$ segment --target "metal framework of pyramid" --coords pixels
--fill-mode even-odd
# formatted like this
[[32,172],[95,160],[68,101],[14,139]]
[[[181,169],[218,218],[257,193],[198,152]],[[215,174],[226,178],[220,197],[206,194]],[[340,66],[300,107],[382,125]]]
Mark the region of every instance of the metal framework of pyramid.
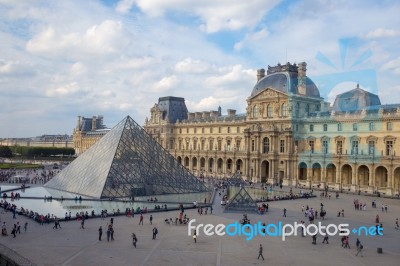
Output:
[[47,187],[98,198],[142,196],[204,192],[208,191],[204,184],[200,181],[185,168],[128,115],[96,143],[77,158],[44,186]]
[[233,185],[237,185],[244,186],[246,183],[242,178],[239,172],[234,173],[231,177],[226,180]]
[[257,204],[249,194],[243,186],[234,197],[230,200],[229,204],[226,205],[225,210],[225,211],[244,212],[257,212],[258,208]]

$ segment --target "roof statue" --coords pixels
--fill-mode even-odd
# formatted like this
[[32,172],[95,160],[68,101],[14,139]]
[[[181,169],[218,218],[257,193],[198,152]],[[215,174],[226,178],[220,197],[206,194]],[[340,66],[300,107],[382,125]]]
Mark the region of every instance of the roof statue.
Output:
[[243,212],[257,212],[258,208],[257,204],[249,194],[244,187],[241,187],[237,194],[233,197],[225,208],[225,211],[231,211],[236,212],[234,211]]
[[206,187],[159,144],[138,125],[131,117],[127,116],[89,149],[77,158],[44,186],[47,187],[93,197],[98,198],[144,196],[154,195],[201,192],[208,191]]

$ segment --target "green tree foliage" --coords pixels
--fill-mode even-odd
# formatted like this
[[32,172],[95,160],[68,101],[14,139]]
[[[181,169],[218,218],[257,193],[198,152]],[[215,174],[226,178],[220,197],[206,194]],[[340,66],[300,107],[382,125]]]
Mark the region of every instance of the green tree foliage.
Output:
[[0,146],[0,157],[8,158],[12,157],[13,153],[12,155],[12,150],[7,146]]
[[59,156],[61,155],[66,156],[70,156],[75,154],[75,150],[73,148],[69,148],[47,147],[34,147],[18,146],[14,146],[13,145],[12,150],[14,154],[18,154],[23,156],[32,157],[40,157]]

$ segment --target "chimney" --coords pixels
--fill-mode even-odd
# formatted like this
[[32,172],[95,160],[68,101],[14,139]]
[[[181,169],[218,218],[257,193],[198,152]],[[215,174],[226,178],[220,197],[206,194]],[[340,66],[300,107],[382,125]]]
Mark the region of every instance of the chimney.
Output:
[[203,118],[206,119],[210,118],[210,112],[208,111],[204,111],[203,114]]
[[202,119],[203,113],[201,112],[195,112],[195,118],[198,119]]
[[211,111],[210,117],[213,118],[218,117],[219,116],[219,112],[217,111]]
[[81,120],[81,116],[78,116],[77,125],[76,126],[76,130],[80,130]]
[[95,131],[96,129],[96,116],[93,116],[92,121],[92,131]]
[[258,69],[257,72],[257,81],[258,81],[264,77],[265,75],[265,69]]
[[195,117],[195,113],[189,112],[188,115],[188,120],[193,120]]
[[301,95],[306,95],[306,65],[308,65],[304,62],[300,63],[299,62],[298,69],[298,93]]

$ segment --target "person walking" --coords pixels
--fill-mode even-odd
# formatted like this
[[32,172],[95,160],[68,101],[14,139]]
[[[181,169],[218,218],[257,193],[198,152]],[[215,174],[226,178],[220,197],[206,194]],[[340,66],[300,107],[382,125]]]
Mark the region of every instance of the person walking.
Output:
[[140,218],[139,225],[142,224],[143,226],[143,216],[141,213]]
[[28,223],[29,222],[25,222],[24,227],[24,228],[25,233],[27,231]]
[[20,227],[20,225],[18,221],[17,224],[16,233],[21,234]]
[[358,250],[360,243],[360,241],[357,237],[356,243],[356,247]]
[[312,237],[313,242],[311,243],[315,245],[316,245],[317,234],[314,234]]
[[357,248],[357,252],[356,255],[357,257],[359,253],[360,254],[362,258],[363,256],[363,252],[362,254],[363,246],[360,242]]
[[349,237],[347,236],[346,235],[344,248],[349,248],[350,250],[349,241]]
[[136,248],[137,238],[135,233],[132,233],[132,242],[134,247]]
[[260,257],[264,260],[263,253],[263,247],[261,243],[259,249],[259,254],[257,259],[261,258]]
[[286,217],[286,211],[287,211],[285,207],[283,210],[283,217]]
[[395,225],[395,229],[398,230],[399,230],[399,222],[398,218],[396,218]]
[[151,239],[155,240],[156,238],[157,233],[158,235],[158,230],[155,226],[152,231],[153,233],[153,238]]
[[99,234],[99,241],[101,241],[102,235],[102,226],[100,226],[98,230]]
[[114,240],[114,230],[112,226],[110,227],[111,239],[113,242]]
[[329,244],[328,240],[329,240],[328,234],[325,234],[322,244],[323,243],[327,242],[325,243],[328,244]]
[[151,226],[152,224],[153,216],[151,214],[149,219],[150,221]]
[[81,222],[81,227],[79,228],[84,229],[85,218],[83,216]]

